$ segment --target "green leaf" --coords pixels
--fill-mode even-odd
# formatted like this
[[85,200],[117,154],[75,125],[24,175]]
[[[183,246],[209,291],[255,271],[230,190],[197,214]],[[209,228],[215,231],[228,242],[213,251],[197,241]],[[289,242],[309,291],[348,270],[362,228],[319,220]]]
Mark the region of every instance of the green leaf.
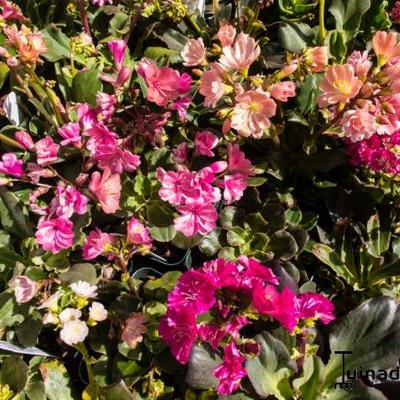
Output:
[[291,16],[298,14],[299,15],[307,13],[311,11],[315,8],[318,3],[318,1],[312,0],[278,0],[278,3],[281,11]]
[[29,227],[28,213],[26,208],[13,192],[9,191],[4,187],[0,187],[0,218],[3,228],[12,233],[16,234],[18,237],[23,238],[33,236],[33,232],[30,226]]
[[322,79],[322,74],[312,74],[305,77],[304,81],[300,83],[296,98],[299,110],[302,114],[306,114],[315,110],[317,102],[317,97],[320,91],[319,86]]
[[130,27],[131,23],[131,17],[128,15],[122,12],[116,11],[109,23],[109,32],[114,36],[123,35],[129,32]]
[[227,236],[227,241],[230,246],[234,246],[235,247],[240,246],[248,242],[249,236],[249,232],[244,229],[240,227],[236,226],[235,226],[228,231]]
[[274,253],[277,258],[281,258],[282,260],[287,261],[294,257],[298,253],[299,248],[295,239],[289,232],[282,230],[276,232],[272,235],[271,239],[268,245],[268,249]]
[[302,219],[302,214],[301,210],[297,207],[289,209],[288,208],[285,212],[286,220],[290,223],[294,225],[296,225],[300,223]]
[[301,392],[303,400],[314,400],[319,398],[319,397],[324,376],[323,374],[324,370],[324,365],[322,361],[319,357],[315,356],[306,356],[304,361],[303,370],[301,376],[293,381],[293,387]]
[[136,397],[130,392],[124,381],[121,381],[117,383],[103,388],[101,393],[104,400],[135,400]]
[[203,239],[199,244],[199,248],[201,252],[210,257],[211,257],[218,253],[218,252],[222,247],[222,246],[219,240],[221,232],[221,228],[217,228],[212,231],[206,236]]
[[80,264],[76,264],[72,265],[69,271],[59,274],[58,277],[62,283],[66,284],[70,284],[81,280],[88,282],[93,285],[97,283],[97,276],[96,269],[93,264],[87,263],[82,263]]
[[168,227],[172,225],[174,218],[173,211],[166,203],[159,201],[153,201],[147,208],[147,220],[149,224],[154,226],[161,227]]
[[165,243],[166,242],[171,242],[175,237],[177,233],[173,225],[169,225],[171,226],[163,227],[158,227],[156,226],[152,227],[148,227],[151,237],[155,240],[159,242]]
[[43,326],[42,319],[42,315],[37,310],[33,310],[35,311],[27,317],[16,329],[16,334],[19,342],[22,346],[27,347],[35,346],[37,344],[39,335],[41,330]]
[[197,235],[192,237],[188,237],[186,236],[181,232],[177,232],[176,236],[174,238],[171,243],[175,246],[181,249],[187,249],[192,248],[196,246],[200,243],[202,239],[202,235]]
[[335,388],[323,393],[324,400],[390,400],[380,391],[372,387],[369,387],[363,384],[362,381],[355,381],[353,388],[349,391],[344,390]]
[[364,302],[356,309],[351,312],[335,325],[331,333],[329,343],[330,341],[331,356],[329,362],[326,367],[326,376],[324,387],[328,388],[332,385],[334,381],[342,375],[342,356],[334,353],[336,351],[351,351],[352,354],[346,355],[346,366],[347,370],[357,370],[362,366],[363,370],[370,369],[376,370],[389,368],[394,366],[398,360],[398,355],[400,352],[400,312],[398,303],[395,299],[387,297],[378,297]]
[[27,364],[23,360],[21,356],[11,356],[5,358],[2,364],[0,377],[1,383],[9,385],[12,390],[16,393],[21,392],[24,388],[27,382],[28,378],[28,372],[29,368]]
[[99,71],[94,68],[80,71],[74,76],[72,83],[71,94],[73,101],[82,103],[86,102],[93,106],[97,105],[96,104],[96,94],[102,91],[102,84],[99,78]]
[[283,343],[279,340],[275,338],[268,332],[265,332],[256,336],[255,340],[260,344],[261,350],[260,354],[254,358],[246,361],[246,371],[255,391],[259,396],[264,397],[271,395],[275,396],[279,400],[286,400],[293,399],[294,395],[289,383],[289,377],[293,374],[289,352]]
[[372,255],[376,257],[380,256],[389,249],[390,244],[391,230],[390,232],[391,226],[390,221],[387,221],[386,226],[381,226],[381,223],[379,214],[374,214],[369,220],[367,226],[367,230],[369,238],[368,247],[368,252]]
[[330,54],[337,60],[339,61],[343,61],[347,53],[347,47],[346,43],[345,38],[342,32],[336,30],[328,33],[326,40],[329,46],[328,46]]
[[223,208],[219,216],[219,220],[221,224],[222,228],[227,230],[235,226],[239,226],[242,225],[244,216],[243,215],[243,211],[236,207],[232,206],[228,206],[228,207]]
[[28,305],[18,305],[15,300],[14,294],[8,291],[3,291],[5,292],[0,293],[0,331],[7,327],[12,326],[17,323],[22,323],[26,317],[28,313],[29,307]]
[[147,47],[144,53],[144,57],[146,57],[158,62],[164,59],[169,63],[174,64],[178,63],[182,61],[182,59],[179,52],[177,51],[162,47]]
[[298,53],[307,47],[312,45],[315,38],[315,34],[313,29],[308,25],[304,23],[298,22],[283,22],[280,27],[278,33],[279,38],[284,48],[288,51]]
[[45,391],[47,396],[49,400],[74,400],[72,396],[69,379],[67,371],[63,365],[59,361],[53,360],[52,361],[44,362],[40,364],[39,369],[42,376],[45,387]]

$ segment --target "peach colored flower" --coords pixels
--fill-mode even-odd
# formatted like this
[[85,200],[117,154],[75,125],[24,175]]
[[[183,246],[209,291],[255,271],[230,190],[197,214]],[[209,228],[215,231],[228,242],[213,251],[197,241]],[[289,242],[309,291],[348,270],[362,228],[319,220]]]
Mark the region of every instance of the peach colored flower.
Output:
[[112,214],[116,212],[119,208],[119,204],[121,192],[121,184],[120,175],[116,174],[111,174],[111,170],[109,168],[105,168],[102,175],[97,171],[92,173],[91,180],[89,186],[90,192],[94,194],[98,200],[103,210],[107,214]]
[[219,61],[222,66],[227,69],[232,69],[238,71],[244,71],[257,59],[260,54],[260,48],[257,44],[254,38],[251,37],[247,34],[241,32],[237,37],[233,45],[228,47],[223,47],[223,55],[221,56]]
[[355,75],[354,68],[349,64],[345,64],[343,65],[336,65],[329,67],[325,74],[325,76],[320,85],[320,87],[323,93],[318,97],[318,104],[320,108],[339,103],[345,103],[358,94],[362,86],[362,82]]
[[184,61],[183,65],[188,66],[193,66],[204,65],[207,63],[206,56],[206,51],[204,45],[203,39],[201,38],[196,39],[189,39],[181,53],[181,55]]
[[233,44],[236,34],[236,29],[231,24],[227,22],[223,22],[221,25],[217,34],[217,37],[223,47],[230,46]]
[[224,94],[225,90],[225,86],[220,74],[220,67],[216,66],[218,65],[214,63],[210,65],[211,69],[203,73],[200,80],[200,84],[199,91],[205,98],[204,102],[205,106],[210,107],[215,107],[217,103]]
[[375,33],[372,42],[372,46],[378,58],[378,64],[381,66],[385,64],[395,57],[400,55],[400,46],[397,42],[397,32],[388,32],[380,31]]
[[279,82],[270,86],[268,90],[271,96],[275,99],[282,102],[287,102],[290,97],[294,97],[296,94],[296,86],[294,82],[288,81],[284,81],[286,82]]
[[326,46],[320,47],[307,48],[304,53],[305,57],[306,64],[310,66],[311,70],[314,72],[319,72],[323,71],[325,67],[328,63],[328,50]]
[[268,119],[276,114],[276,104],[274,100],[270,98],[269,93],[250,90],[236,97],[236,102],[231,119],[231,127],[237,131],[240,135],[245,137],[252,136],[258,138],[262,137],[264,130],[271,126],[271,121]]
[[349,138],[353,142],[369,139],[377,130],[377,124],[374,116],[365,109],[358,109],[354,110],[350,110],[345,112],[341,121],[341,125],[344,133],[344,136]]

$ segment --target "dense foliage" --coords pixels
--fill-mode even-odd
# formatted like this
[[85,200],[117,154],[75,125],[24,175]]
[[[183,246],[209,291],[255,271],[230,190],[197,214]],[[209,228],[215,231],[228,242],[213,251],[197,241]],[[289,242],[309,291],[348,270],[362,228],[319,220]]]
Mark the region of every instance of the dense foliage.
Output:
[[400,356],[400,212],[400,42],[395,29],[400,22],[400,2],[385,0],[142,0],[0,0],[0,88],[1,92],[0,145],[0,400],[247,399],[383,399],[391,395],[381,381],[359,376],[350,392],[334,387],[342,374],[341,356],[334,351],[351,351],[346,360],[348,368],[384,370],[395,366]]

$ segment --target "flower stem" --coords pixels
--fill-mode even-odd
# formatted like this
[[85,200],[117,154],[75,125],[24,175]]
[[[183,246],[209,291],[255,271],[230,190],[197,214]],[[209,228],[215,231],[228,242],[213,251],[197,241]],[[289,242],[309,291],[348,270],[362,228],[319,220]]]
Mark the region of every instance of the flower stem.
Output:
[[323,45],[327,34],[325,27],[325,0],[320,0],[319,5],[319,40],[321,45]]
[[89,380],[89,385],[92,391],[92,394],[95,394],[94,399],[98,399],[98,387],[94,374],[92,367],[90,357],[84,342],[83,342],[81,343],[80,343],[75,346],[82,356],[86,366]]
[[83,26],[85,33],[93,40],[92,34],[90,28],[90,26],[88,18],[84,0],[78,0],[77,4],[79,9],[80,16]]

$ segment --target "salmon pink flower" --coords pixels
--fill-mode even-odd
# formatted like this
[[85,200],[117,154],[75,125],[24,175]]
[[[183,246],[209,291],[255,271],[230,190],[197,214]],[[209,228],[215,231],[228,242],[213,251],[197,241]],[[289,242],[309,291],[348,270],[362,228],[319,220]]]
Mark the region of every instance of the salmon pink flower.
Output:
[[58,129],[58,133],[64,140],[59,143],[63,146],[70,145],[70,144],[74,146],[79,148],[82,145],[80,132],[80,124],[76,122],[74,123],[69,123]]
[[195,155],[201,155],[209,157],[214,157],[214,153],[211,149],[215,148],[218,142],[218,138],[212,132],[208,131],[204,131],[200,132],[197,132],[195,136]]
[[95,195],[101,206],[104,213],[109,214],[114,214],[119,208],[119,204],[121,192],[121,184],[120,175],[116,174],[112,174],[110,168],[105,168],[102,174],[96,171],[92,173],[90,182],[89,187],[90,192]]
[[232,69],[236,71],[245,72],[253,62],[257,59],[260,54],[260,48],[257,44],[255,40],[247,34],[242,32],[238,34],[238,35],[233,45],[228,47],[223,47],[223,54],[220,58],[219,62],[224,68],[228,69]]
[[378,58],[378,63],[380,66],[384,65],[395,57],[400,55],[400,46],[397,42],[397,32],[391,32],[379,31],[375,33],[372,42],[372,46]]
[[320,108],[339,103],[346,103],[358,94],[362,86],[362,82],[355,76],[353,66],[349,64],[345,64],[343,65],[336,65],[329,67],[325,74],[325,76],[320,85],[320,87],[323,92],[318,98],[318,104]]
[[125,52],[127,46],[124,40],[120,39],[122,40],[112,40],[108,42],[107,43],[110,52],[114,61],[114,64],[116,68],[116,70],[120,70],[123,60],[124,60]]
[[13,280],[13,287],[15,298],[17,303],[22,304],[26,303],[33,299],[39,290],[39,286],[38,282],[32,280],[26,276],[20,275]]
[[185,308],[183,309],[169,308],[166,315],[161,318],[158,328],[160,337],[166,342],[171,352],[180,364],[185,364],[189,362],[192,348],[198,333],[195,316],[192,310]]
[[193,66],[204,65],[207,63],[206,56],[206,51],[204,45],[202,37],[197,39],[189,39],[182,50],[181,55],[184,61],[183,65],[188,66]]
[[176,230],[182,232],[186,237],[191,237],[199,233],[202,235],[206,235],[214,229],[218,218],[218,214],[213,205],[202,202],[191,202],[177,208],[178,212],[182,214],[174,219],[174,226]]
[[220,380],[219,385],[218,383],[217,391],[220,395],[224,395],[228,396],[234,392],[239,389],[241,380],[243,378],[247,375],[245,368],[243,366],[244,361],[246,360],[244,356],[240,355],[239,351],[235,343],[236,342],[231,342],[224,347],[224,352],[223,363],[214,369],[213,375]]
[[236,97],[236,104],[233,110],[231,121],[231,127],[236,130],[237,130],[240,135],[246,137],[252,136],[256,138],[262,137],[265,129],[269,128],[271,124],[270,118],[276,114],[276,104],[274,100],[270,98],[269,93],[251,90],[237,96]]
[[26,150],[32,150],[34,147],[34,143],[31,136],[26,132],[22,131],[18,131],[15,133],[15,137],[19,144],[21,144],[24,148]]
[[38,224],[35,236],[38,243],[45,250],[47,250],[55,254],[61,251],[61,250],[70,248],[73,244],[74,235],[73,230],[73,223],[64,217],[59,217],[51,219],[41,219]]
[[314,72],[322,72],[328,63],[328,50],[326,46],[318,47],[307,48],[304,53],[305,57],[306,64],[310,66],[311,70]]
[[131,218],[128,223],[127,232],[127,242],[137,245],[144,245],[151,246],[152,242],[148,229],[136,218]]
[[113,239],[111,235],[107,233],[103,232],[100,229],[96,228],[90,232],[85,241],[82,248],[83,256],[85,260],[91,260],[96,258],[101,255],[105,255],[110,256],[108,253],[108,248],[113,244]]
[[181,275],[173,291],[168,295],[168,307],[172,309],[190,309],[195,315],[207,312],[215,303],[215,289],[210,278],[205,274],[201,272],[192,270]]
[[35,146],[35,150],[37,158],[37,163],[41,166],[46,166],[51,164],[58,160],[58,153],[60,146],[54,142],[50,136],[46,136],[46,137],[36,142]]
[[219,70],[211,64],[211,69],[202,73],[200,80],[199,92],[205,97],[204,101],[204,105],[208,107],[215,107],[218,101],[221,99],[225,92],[225,86],[220,74]]
[[234,42],[236,34],[236,28],[231,25],[231,24],[227,22],[223,22],[221,25],[217,34],[217,37],[223,47],[232,46],[233,42]]
[[244,190],[247,188],[247,179],[245,175],[241,174],[236,174],[234,175],[225,175],[222,184],[224,191],[223,195],[227,205],[230,205],[232,202],[240,200],[242,198]]
[[356,142],[362,140],[370,138],[377,130],[377,123],[375,117],[365,109],[346,110],[340,123],[344,132],[344,136],[349,138],[352,142]]
[[23,162],[22,160],[18,160],[15,154],[13,153],[6,153],[2,155],[0,163],[0,171],[1,173],[19,177],[23,176],[25,173],[23,167]]
[[282,102],[287,102],[290,97],[295,97],[296,95],[296,86],[294,82],[288,81],[284,81],[286,82],[279,82],[270,86],[268,90],[271,96],[275,99]]

